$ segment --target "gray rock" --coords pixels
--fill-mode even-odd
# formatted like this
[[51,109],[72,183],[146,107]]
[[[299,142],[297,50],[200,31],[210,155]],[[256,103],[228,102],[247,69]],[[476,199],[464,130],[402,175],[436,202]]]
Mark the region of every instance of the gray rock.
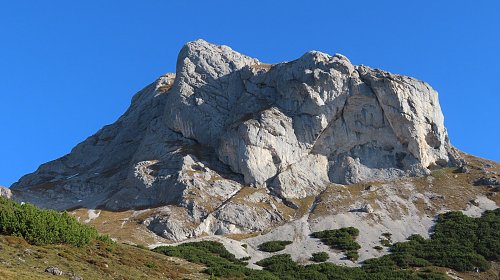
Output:
[[58,276],[64,275],[63,271],[62,271],[57,267],[49,267],[44,270],[46,271],[44,272],[49,273],[53,275]]
[[68,276],[69,276],[69,280],[84,280],[84,278],[80,276],[73,273],[73,272],[69,272],[65,274]]
[[215,234],[224,234],[235,233],[250,232],[263,231],[281,224],[285,221],[281,216],[278,211],[250,204],[236,203],[230,203],[216,213],[215,217],[218,222],[215,226],[214,230]]
[[492,177],[482,177],[474,181],[474,185],[479,186],[485,185],[489,185],[493,186],[496,185],[500,185],[500,181],[496,178]]
[[460,166],[457,170],[458,172],[468,174],[466,173],[470,173],[470,171],[469,167],[466,166],[468,165],[464,165]]
[[[162,207],[144,221],[149,229],[169,239],[180,240],[205,233],[218,234],[263,230],[286,221],[274,203],[284,203],[293,208],[294,200],[317,195],[332,183],[348,184],[366,181],[389,180],[403,176],[420,176],[429,174],[429,167],[460,166],[462,162],[457,152],[450,144],[436,93],[427,83],[411,78],[363,66],[355,66],[345,57],[339,54],[332,56],[316,51],[308,52],[295,61],[271,65],[263,64],[256,59],[240,54],[225,46],[217,46],[198,39],[186,44],[179,53],[176,74],[164,75],[135,95],[128,110],[113,124],[106,126],[74,148],[68,155],[40,166],[38,170],[21,178],[11,189],[16,200],[30,202],[46,208],[64,209],[81,207],[117,210]],[[230,201],[246,185],[266,190],[244,202]],[[256,207],[260,202],[272,208]]]
[[362,212],[369,213],[373,213],[374,211],[373,207],[369,204],[365,204],[361,209]]
[[10,199],[12,197],[12,193],[10,189],[2,186],[0,186],[0,197],[4,197]]

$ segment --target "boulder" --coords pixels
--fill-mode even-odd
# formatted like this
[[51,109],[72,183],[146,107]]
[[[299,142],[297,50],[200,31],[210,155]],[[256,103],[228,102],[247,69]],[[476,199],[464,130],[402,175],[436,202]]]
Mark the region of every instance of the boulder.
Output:
[[62,271],[57,267],[47,267],[45,270],[46,273],[49,273],[53,275],[58,276],[64,275],[64,272]]

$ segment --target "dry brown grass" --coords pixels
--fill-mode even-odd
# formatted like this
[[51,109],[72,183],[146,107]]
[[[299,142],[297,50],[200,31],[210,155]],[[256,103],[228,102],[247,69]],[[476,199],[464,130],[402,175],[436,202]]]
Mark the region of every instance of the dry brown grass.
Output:
[[87,246],[80,248],[64,245],[33,246],[26,243],[21,238],[0,236],[0,279],[4,280],[33,279],[68,279],[64,277],[50,275],[43,270],[50,266],[55,266],[65,272],[72,272],[86,279],[206,279],[207,275],[201,273],[204,267],[178,259],[128,245],[120,244],[111,245],[98,242],[94,242]]
[[492,268],[487,271],[479,273],[473,272],[457,272],[448,268],[440,267],[430,267],[433,271],[440,272],[444,274],[448,272],[463,279],[464,280],[495,280],[499,279],[500,274],[500,263],[492,262]]
[[[148,230],[141,222],[153,213],[157,209],[151,209],[147,210],[135,212],[133,210],[117,212],[102,210],[96,210],[100,212],[99,217],[87,223],[93,226],[102,234],[107,234],[120,242],[134,244],[146,245],[158,242],[164,242],[166,241]],[[79,218],[80,222],[85,222],[88,218],[88,209],[81,208],[73,211],[70,213]]]
[[259,232],[255,232],[251,233],[246,233],[232,234],[228,234],[224,235],[224,237],[235,240],[239,241],[250,238],[258,236],[261,233]]

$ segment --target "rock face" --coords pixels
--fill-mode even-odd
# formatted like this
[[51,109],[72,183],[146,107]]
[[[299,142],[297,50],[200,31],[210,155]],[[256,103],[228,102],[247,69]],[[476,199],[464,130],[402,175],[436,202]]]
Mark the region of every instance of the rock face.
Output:
[[0,197],[10,198],[9,199],[13,196],[12,195],[11,190],[5,187],[1,186],[0,187]]
[[[73,149],[70,154],[41,166],[36,172],[25,176],[12,186],[16,200],[33,202],[43,207],[62,209],[81,207],[117,210],[122,209],[164,207],[146,222],[151,229],[171,239],[181,239],[207,232],[212,233],[246,232],[265,229],[286,219],[276,208],[277,204],[316,195],[332,183],[349,184],[365,181],[388,180],[403,176],[426,175],[431,167],[458,165],[460,161],[448,138],[436,92],[426,83],[415,79],[363,66],[355,66],[345,57],[339,54],[332,56],[316,51],[308,52],[295,61],[273,65],[264,64],[255,59],[238,53],[226,46],[217,46],[198,39],[186,44],[179,53],[176,73],[163,76],[134,96],[130,108],[114,124],[106,126]],[[242,190],[242,186],[251,186],[263,190],[252,204],[228,201]],[[257,206],[262,201],[274,206],[271,211]]]

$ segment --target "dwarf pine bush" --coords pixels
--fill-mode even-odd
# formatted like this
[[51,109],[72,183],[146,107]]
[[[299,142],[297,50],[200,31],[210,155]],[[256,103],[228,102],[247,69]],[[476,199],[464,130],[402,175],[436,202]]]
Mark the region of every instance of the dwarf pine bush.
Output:
[[21,204],[5,198],[0,198],[0,234],[22,237],[29,243],[35,245],[58,244],[69,244],[77,246],[83,246],[95,239],[107,242],[111,242],[108,236],[103,236],[99,235],[96,229],[90,226],[80,224],[77,219],[66,212],[61,213],[53,210],[47,210],[38,208],[31,204]]

